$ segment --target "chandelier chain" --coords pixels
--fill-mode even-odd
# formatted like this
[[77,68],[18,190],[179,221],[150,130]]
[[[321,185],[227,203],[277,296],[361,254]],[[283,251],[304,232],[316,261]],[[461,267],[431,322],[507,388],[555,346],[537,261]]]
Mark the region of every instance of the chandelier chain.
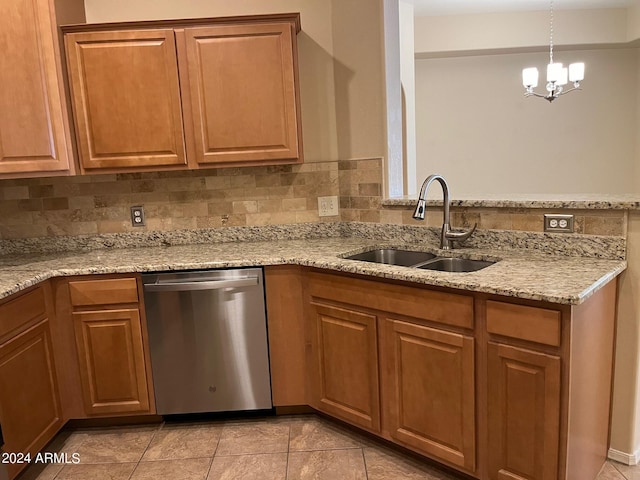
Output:
[[554,31],[553,29],[554,17],[553,4],[553,0],[550,0],[550,63],[553,63],[553,35]]

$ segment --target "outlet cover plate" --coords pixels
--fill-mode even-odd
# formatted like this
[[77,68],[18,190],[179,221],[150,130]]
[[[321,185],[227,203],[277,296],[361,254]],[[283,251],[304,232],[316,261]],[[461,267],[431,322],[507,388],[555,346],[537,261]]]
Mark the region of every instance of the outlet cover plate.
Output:
[[131,221],[133,227],[140,227],[145,226],[145,222],[144,211],[143,206],[131,206]]
[[325,196],[323,197],[318,197],[318,211],[320,217],[331,216],[335,216],[339,215],[338,198],[337,196]]
[[566,214],[544,214],[544,232],[563,233],[574,233],[574,216]]

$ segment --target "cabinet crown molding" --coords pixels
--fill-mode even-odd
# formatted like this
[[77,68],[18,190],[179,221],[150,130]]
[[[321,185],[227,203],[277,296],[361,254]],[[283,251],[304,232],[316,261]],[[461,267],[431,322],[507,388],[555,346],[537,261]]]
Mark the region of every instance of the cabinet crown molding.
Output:
[[69,33],[91,32],[102,31],[120,30],[129,28],[133,29],[180,28],[199,26],[252,24],[261,23],[291,23],[295,28],[296,35],[301,31],[300,12],[286,13],[255,15],[179,19],[118,22],[62,25],[61,29],[64,34]]

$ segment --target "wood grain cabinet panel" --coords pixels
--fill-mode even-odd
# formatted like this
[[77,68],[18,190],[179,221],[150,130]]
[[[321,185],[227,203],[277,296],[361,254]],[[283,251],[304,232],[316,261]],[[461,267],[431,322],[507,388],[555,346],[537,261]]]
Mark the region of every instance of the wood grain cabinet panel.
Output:
[[264,266],[265,301],[268,314],[267,319],[269,343],[269,355],[273,404],[276,408],[306,405],[306,385],[307,377],[305,367],[305,330],[303,316],[303,302],[302,267],[294,265]]
[[169,29],[77,33],[65,35],[77,138],[82,170],[87,171],[133,167],[186,166],[182,113],[174,32]]
[[491,333],[557,347],[561,345],[561,311],[496,301],[486,301],[487,331]]
[[275,160],[299,160],[301,151],[299,141],[299,118],[292,36],[292,27],[290,23],[203,27],[185,29],[186,46],[188,63],[188,89],[183,96],[190,99],[193,125],[193,138],[198,164]]
[[296,33],[299,29],[299,15],[278,14],[240,18],[184,20],[108,25],[70,26],[64,28],[68,68],[81,168],[83,172],[105,172],[186,169],[233,165],[254,165],[302,162],[302,143],[298,86]]
[[384,319],[381,337],[381,363],[386,365],[383,375],[384,402],[383,407],[388,430],[393,438],[420,451],[471,472],[475,471],[475,392],[474,339],[468,336],[391,319]]
[[313,303],[314,352],[318,371],[319,394],[313,399],[314,407],[370,430],[379,431],[380,427],[376,317],[355,310],[318,303]]
[[494,480],[555,480],[559,478],[560,393],[561,374],[560,357],[490,342],[488,348],[488,451],[489,479]]
[[[29,453],[33,456],[49,442],[63,425],[63,421],[58,389],[49,328],[49,320],[45,318],[27,330],[0,346],[0,417],[5,443],[3,448],[4,452]],[[10,463],[6,465],[10,478],[14,478],[26,464]]]
[[73,312],[73,318],[86,413],[95,414],[112,414],[126,412],[149,412],[149,393],[147,382],[140,316],[138,309],[113,310]]
[[46,294],[44,288],[37,288],[28,292],[15,296],[0,306],[0,339],[11,334],[22,327],[26,325],[31,321],[40,319],[47,316]]
[[139,300],[136,279],[132,277],[126,278],[119,278],[92,280],[69,281],[69,292],[71,303],[74,307],[84,306],[101,305],[128,303],[138,303]]
[[1,0],[0,5],[0,103],[0,175],[15,176],[29,176],[73,172],[73,159],[62,78],[53,0]]

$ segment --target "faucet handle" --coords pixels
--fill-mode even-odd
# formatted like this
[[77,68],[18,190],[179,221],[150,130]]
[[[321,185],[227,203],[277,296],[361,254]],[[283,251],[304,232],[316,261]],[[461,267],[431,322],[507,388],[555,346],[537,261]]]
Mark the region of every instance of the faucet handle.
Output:
[[475,223],[472,229],[468,231],[464,232],[457,232],[449,231],[445,232],[445,237],[449,240],[453,240],[457,241],[461,243],[467,240],[475,231],[477,227],[477,223]]

